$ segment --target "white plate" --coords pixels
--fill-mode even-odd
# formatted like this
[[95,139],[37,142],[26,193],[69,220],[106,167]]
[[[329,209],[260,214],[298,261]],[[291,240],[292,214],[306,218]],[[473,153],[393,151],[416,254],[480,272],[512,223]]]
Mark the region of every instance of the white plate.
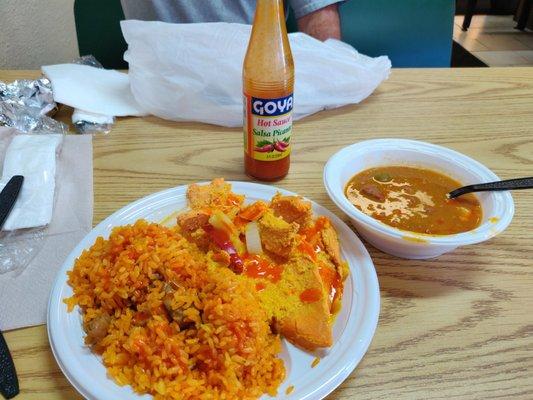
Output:
[[[372,261],[366,249],[350,228],[332,213],[320,205],[313,203],[314,214],[328,216],[338,232],[343,256],[350,266],[350,274],[346,281],[342,308],[334,326],[334,344],[330,349],[319,351],[313,354],[302,351],[284,340],[281,356],[285,363],[287,377],[279,388],[277,398],[306,399],[321,399],[334,390],[352,372],[367,350],[375,331],[378,322],[380,298],[378,281]],[[67,283],[66,272],[72,268],[75,260],[82,252],[93,244],[98,236],[108,237],[113,227],[132,223],[141,218],[159,222],[172,213],[186,207],[186,186],[180,186],[145,197],[119,210],[96,226],[78,245],[70,254],[63,265],[52,290],[48,308],[48,333],[52,350],[61,369],[74,387],[87,399],[151,399],[149,395],[139,396],[128,386],[120,387],[106,375],[106,370],[99,357],[84,346],[81,316],[78,308],[68,314],[63,299],[72,295],[71,287]],[[268,200],[278,191],[284,194],[294,194],[275,187],[243,182],[232,182],[234,193],[245,194],[248,202],[261,199]],[[317,355],[322,359],[314,369],[310,366]],[[285,395],[286,388],[292,385],[295,389],[289,396]]]

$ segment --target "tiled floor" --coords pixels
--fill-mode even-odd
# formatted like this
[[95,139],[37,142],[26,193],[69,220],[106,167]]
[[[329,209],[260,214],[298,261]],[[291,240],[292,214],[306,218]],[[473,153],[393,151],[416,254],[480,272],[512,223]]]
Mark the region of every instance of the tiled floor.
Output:
[[453,36],[455,41],[462,45],[465,49],[490,66],[522,66],[529,65],[533,66],[533,32],[528,30],[523,32],[514,29],[516,23],[511,16],[492,16],[478,15],[473,17],[471,25],[467,32],[462,32],[461,27],[464,16],[456,16]]

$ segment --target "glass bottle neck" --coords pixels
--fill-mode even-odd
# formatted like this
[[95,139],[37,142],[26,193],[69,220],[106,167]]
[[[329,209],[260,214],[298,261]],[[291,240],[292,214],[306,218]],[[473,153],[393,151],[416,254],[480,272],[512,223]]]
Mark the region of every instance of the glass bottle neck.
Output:
[[283,0],[256,0],[256,9],[254,17],[253,25],[259,24],[263,24],[267,23],[272,26],[273,25],[278,26],[285,23],[285,8]]

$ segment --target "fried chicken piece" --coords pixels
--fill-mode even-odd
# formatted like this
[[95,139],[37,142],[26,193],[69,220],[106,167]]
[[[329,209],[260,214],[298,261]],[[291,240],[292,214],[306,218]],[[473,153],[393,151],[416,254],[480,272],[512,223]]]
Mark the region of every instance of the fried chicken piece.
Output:
[[244,196],[235,194],[231,190],[231,184],[225,182],[223,178],[216,178],[211,183],[204,185],[192,184],[188,186],[187,195],[188,203],[191,209],[198,210],[208,208],[220,209],[226,212],[232,210],[236,214],[244,200]]
[[231,185],[225,182],[223,178],[217,178],[207,185],[199,185],[195,183],[188,186],[186,195],[190,208],[194,210],[209,207],[211,204],[214,196],[226,194],[231,191]]
[[204,229],[200,228],[187,235],[187,237],[192,243],[196,244],[198,248],[204,252],[207,252],[210,246],[211,242],[207,233]]
[[258,224],[261,241],[263,248],[281,257],[287,258],[298,243],[298,235],[299,225],[296,223],[289,223],[281,218],[276,216],[270,212],[267,212],[259,219]]
[[283,218],[286,222],[291,223],[296,222],[300,227],[300,229],[304,229],[312,224],[312,209],[311,202],[303,200],[303,198],[299,196],[284,196],[278,193],[272,198],[270,206],[276,216]]
[[192,233],[198,229],[203,227],[208,224],[209,219],[210,215],[203,211],[191,210],[178,215],[177,221],[182,230],[188,233]]
[[210,242],[206,232],[203,228],[207,225],[210,215],[204,211],[198,210],[190,210],[178,215],[177,220],[178,225],[182,230],[182,232],[187,239],[196,244],[202,251],[207,251]]

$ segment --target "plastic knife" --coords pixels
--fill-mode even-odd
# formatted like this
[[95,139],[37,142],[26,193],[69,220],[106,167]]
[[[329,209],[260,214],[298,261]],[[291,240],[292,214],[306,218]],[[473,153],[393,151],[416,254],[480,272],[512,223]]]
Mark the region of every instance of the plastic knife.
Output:
[[[0,333],[0,392],[5,399],[10,399],[16,396],[19,392],[19,385],[15,367],[9,350],[1,331]],[[12,209],[16,201],[21,189],[24,180],[23,176],[17,175],[12,177],[0,193],[0,230]]]

